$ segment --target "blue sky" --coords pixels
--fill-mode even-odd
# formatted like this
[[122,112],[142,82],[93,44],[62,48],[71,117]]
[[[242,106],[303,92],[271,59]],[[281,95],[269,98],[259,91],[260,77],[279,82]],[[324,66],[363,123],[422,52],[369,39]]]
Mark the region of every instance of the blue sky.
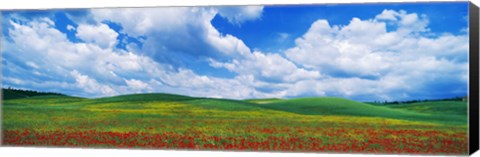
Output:
[[[277,51],[295,46],[294,39],[301,37],[314,21],[321,19],[327,19],[331,25],[347,25],[353,16],[363,19],[367,19],[373,17],[385,9],[402,10],[419,14],[425,14],[429,16],[429,28],[434,32],[448,32],[456,34],[460,33],[460,28],[467,26],[467,21],[458,17],[466,16],[468,12],[466,3],[462,4],[456,3],[438,3],[434,5],[427,3],[407,3],[393,4],[389,3],[381,4],[374,5],[354,4],[348,4],[336,5],[332,4],[326,5],[297,5],[291,6],[285,5],[266,7],[262,10],[264,11],[260,19],[252,21],[248,21],[240,25],[231,24],[221,16],[217,16],[212,20],[212,24],[221,32],[231,34],[238,37],[244,41],[247,46],[259,49],[265,51]],[[281,33],[285,33],[289,36],[284,40],[270,40],[279,37]],[[446,25],[445,21],[450,21]]]
[[2,86],[56,92],[85,97],[97,97],[146,92],[163,92],[203,97],[217,97],[238,99],[275,97],[288,98],[312,96],[330,96],[343,97],[362,101],[428,99],[462,96],[467,95],[468,69],[468,3],[403,3],[322,5],[197,7],[155,8],[121,8],[26,11],[2,11],[2,64]]

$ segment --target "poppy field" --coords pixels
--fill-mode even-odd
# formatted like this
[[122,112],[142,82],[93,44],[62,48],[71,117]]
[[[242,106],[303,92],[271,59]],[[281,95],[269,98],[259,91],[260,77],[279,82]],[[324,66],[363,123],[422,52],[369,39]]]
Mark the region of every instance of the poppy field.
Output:
[[[10,99],[2,101],[2,145],[19,146],[103,148],[173,149],[204,150],[261,151],[358,153],[401,154],[466,154],[468,150],[468,137],[467,116],[460,112],[456,114],[442,114],[441,106],[435,106],[436,112],[429,112],[425,109],[390,107],[357,102],[340,98],[302,98],[289,100],[279,99],[237,100],[205,98],[199,98],[167,94],[136,94],[104,98],[90,99],[57,95]],[[466,109],[466,102],[452,102],[444,101],[438,104],[457,104],[459,110]]]

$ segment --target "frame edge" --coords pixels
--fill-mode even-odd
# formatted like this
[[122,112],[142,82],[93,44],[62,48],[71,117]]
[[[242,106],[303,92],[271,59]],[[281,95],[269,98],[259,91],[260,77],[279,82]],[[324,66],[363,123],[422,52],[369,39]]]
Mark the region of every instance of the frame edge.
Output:
[[468,99],[469,107],[468,105],[469,115],[469,119],[468,117],[469,123],[469,153],[470,155],[476,152],[479,148],[479,110],[480,112],[479,105],[479,8],[473,3],[469,1],[469,90]]

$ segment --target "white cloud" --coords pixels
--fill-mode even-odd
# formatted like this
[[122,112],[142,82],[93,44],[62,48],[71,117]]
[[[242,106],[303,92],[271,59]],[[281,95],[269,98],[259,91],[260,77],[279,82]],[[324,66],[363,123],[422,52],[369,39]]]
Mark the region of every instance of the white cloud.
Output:
[[251,74],[257,78],[264,80],[272,81],[277,82],[292,82],[304,79],[315,79],[320,77],[322,75],[317,71],[310,71],[305,69],[299,68],[294,64],[288,60],[284,58],[278,54],[265,54],[261,52],[255,51],[253,54],[246,56],[245,59],[238,60],[234,60],[229,63],[222,63],[212,60],[210,61],[211,66],[219,68],[225,68],[229,70],[237,73],[241,75],[247,75]]
[[[217,68],[224,67],[229,67],[228,70],[241,74],[254,74],[256,78],[280,81],[291,81],[310,78],[316,78],[320,76],[319,72],[299,68],[295,65],[278,54],[265,54],[261,52],[251,52],[250,48],[246,46],[243,41],[229,34],[221,34],[210,22],[216,14],[222,14],[222,11],[228,11],[232,16],[241,14],[246,17],[253,17],[255,12],[255,17],[259,17],[263,8],[258,6],[249,6],[245,7],[221,7],[218,12],[213,8],[177,8],[145,9],[139,10],[135,9],[105,10],[94,10],[93,14],[98,21],[109,20],[121,24],[124,29],[124,33],[141,36],[141,35],[148,36],[141,51],[154,58],[159,62],[168,62],[161,59],[165,58],[173,58],[182,59],[177,55],[181,54],[190,55],[194,57],[199,57],[203,56],[214,61],[218,58],[223,61],[215,64]],[[178,18],[173,19],[169,16],[164,16],[164,14],[178,14]],[[133,17],[140,17],[136,21],[130,19]],[[155,25],[159,27],[150,27],[150,25]],[[140,30],[136,28],[146,28]],[[171,31],[174,27],[175,31]],[[168,56],[174,54],[176,56]]]
[[228,34],[224,36],[220,35],[220,34],[214,27],[210,25],[206,28],[208,29],[208,34],[206,37],[206,41],[208,41],[211,46],[212,46],[221,52],[229,56],[239,57],[247,55],[250,53],[250,49],[240,40],[237,38],[233,36]]
[[67,30],[72,31],[74,31],[76,28],[75,27],[71,25],[68,25],[66,26]]
[[[385,10],[373,19],[362,20],[354,17],[346,26],[332,26],[325,20],[317,20],[304,35],[296,40],[296,46],[285,51],[286,57],[299,65],[318,70],[335,81],[330,82],[318,81],[322,83],[338,85],[339,89],[335,87],[324,88],[327,93],[334,93],[328,89],[335,89],[343,95],[350,96],[366,94],[375,95],[384,95],[383,98],[401,98],[401,95],[395,95],[403,91],[407,93],[403,95],[406,99],[412,91],[425,91],[431,87],[424,86],[436,80],[448,77],[454,82],[464,82],[464,75],[466,75],[466,66],[465,62],[468,50],[468,35],[440,34],[434,37],[421,34],[429,31],[428,24],[428,18],[424,15],[419,15],[402,11]],[[393,25],[397,28],[387,32],[387,25]],[[379,89],[371,91],[361,91],[365,89]],[[341,82],[340,84],[334,82]]]
[[[453,55],[466,54],[468,44],[466,36],[443,35],[437,38],[430,38],[425,36],[410,34],[403,34],[406,28],[399,28],[393,31],[387,32],[385,23],[373,20],[361,20],[357,18],[353,18],[347,26],[330,26],[326,20],[317,20],[304,35],[296,40],[296,47],[290,49],[286,51],[286,56],[298,64],[328,72],[336,72],[340,71],[345,73],[361,75],[379,76],[388,72],[393,68],[401,68],[394,65],[400,63],[421,56],[440,56],[448,54]],[[408,14],[401,11],[400,21],[404,21],[404,17],[410,18],[417,14]],[[416,32],[416,30],[406,30],[409,32]],[[381,15],[385,14],[385,10]]]
[[85,24],[80,24],[77,29],[77,31],[76,36],[80,39],[86,42],[90,43],[94,43],[99,46],[103,48],[111,48],[116,45],[117,41],[118,33],[111,29],[108,25],[104,24],[93,25]]
[[[73,43],[68,40],[65,35],[55,28],[52,24],[45,20],[33,20],[29,23],[21,24],[11,21],[12,28],[8,31],[12,41],[3,41],[10,49],[3,52],[7,60],[25,62],[29,67],[38,69],[38,74],[48,74],[49,79],[66,81],[70,80],[76,85],[75,89],[79,89],[83,92],[73,93],[82,96],[96,96],[109,95],[127,92],[121,90],[123,86],[127,86],[118,75],[128,76],[131,73],[133,76],[140,75],[145,72],[147,68],[162,68],[153,61],[143,56],[136,55],[130,52],[114,51],[110,49],[104,49],[99,46],[97,42],[85,43]],[[35,77],[29,73],[30,69],[26,69],[16,64],[20,63],[11,62],[7,64],[9,71],[20,77],[28,78],[31,84],[38,86],[34,81],[43,82],[47,81]],[[64,88],[68,92],[72,87],[68,86]],[[57,86],[56,88],[62,88]]]
[[374,39],[386,32],[383,24],[370,21],[361,21],[355,17],[347,26],[340,28],[337,26],[330,26],[326,20],[319,20],[315,22],[304,36],[296,40],[296,47],[287,50],[285,53],[287,57],[298,64],[309,68],[313,68],[317,69],[321,72],[330,74],[334,72],[342,71],[346,73],[350,73],[364,75],[378,75],[390,65],[388,53],[384,56],[377,53],[373,53],[369,50],[377,46],[373,43],[361,44],[367,42],[374,42]]
[[[10,22],[13,27],[7,32],[13,41],[2,40],[9,50],[2,49],[7,61],[22,61],[31,66],[37,66],[41,73],[49,74],[50,78],[37,78],[27,72],[31,69],[22,67],[19,63],[12,62],[6,65],[10,76],[5,80],[7,84],[44,89],[50,88],[60,92],[77,96],[97,97],[138,92],[164,92],[196,96],[215,97],[242,98],[266,96],[270,96],[270,93],[257,92],[254,87],[246,86],[243,77],[236,79],[226,79],[199,75],[189,69],[177,69],[167,65],[153,61],[151,58],[133,52],[129,52],[117,49],[105,49],[100,46],[101,42],[74,43],[69,41],[63,33],[53,27],[53,23],[49,23],[48,20],[43,19],[22,23]],[[79,24],[90,28],[103,29],[98,26]]]
[[419,15],[415,13],[408,13],[404,10],[395,11],[393,10],[384,10],[383,12],[375,17],[374,20],[380,20],[378,21],[386,20],[388,23],[398,27],[398,32],[403,33],[411,33],[426,32],[430,30],[427,27],[429,22],[427,16],[422,14],[423,15]]
[[[215,29],[210,22],[218,12],[216,8],[202,7],[174,7],[170,8],[142,8],[108,9],[96,9],[92,10],[93,17],[99,22],[106,20],[122,25],[122,32],[134,37],[146,36],[142,47],[136,49],[160,62],[169,62],[169,58],[178,57],[170,55],[202,56],[213,57],[237,57],[250,52],[250,49],[239,39],[229,34],[222,34]],[[242,9],[241,11],[249,13],[251,9]],[[133,44],[130,48],[134,48]]]
[[398,19],[399,13],[393,10],[382,10],[384,11],[380,14],[376,15],[375,19],[382,20],[386,20],[397,21]]
[[73,77],[74,77],[76,85],[80,88],[86,92],[90,94],[96,94],[110,96],[117,94],[111,87],[99,83],[94,79],[93,79],[88,76],[80,74],[78,71],[75,70],[69,73]]
[[[163,8],[128,8],[106,9],[92,9],[93,18],[97,21],[110,20],[108,21],[116,22],[121,24],[124,32],[128,32],[131,36],[138,36],[146,34],[153,31],[164,31],[166,32],[185,29],[187,27],[186,23],[191,22],[188,20],[198,18],[202,14],[196,14],[200,12],[187,7],[165,7]],[[185,15],[193,15],[191,17]]]
[[125,82],[128,87],[129,88],[133,91],[138,92],[136,93],[141,92],[148,92],[152,91],[152,89],[147,83],[143,82],[140,80],[132,79],[128,79],[130,80],[125,80]]
[[[79,23],[76,36],[85,42],[74,43],[67,39],[66,35],[55,28],[53,21],[47,18],[34,19],[28,22],[9,22],[12,27],[8,31],[11,40],[2,39],[5,47],[2,51],[9,63],[2,66],[10,72],[4,80],[8,84],[58,89],[74,95],[92,97],[139,92],[163,92],[204,97],[246,98],[265,97],[320,96],[340,96],[359,99],[407,99],[418,94],[426,94],[417,91],[434,91],[431,82],[437,82],[451,90],[457,89],[449,84],[448,80],[466,83],[467,67],[465,61],[468,50],[468,35],[438,34],[429,37],[428,20],[427,16],[403,11],[386,10],[371,19],[352,18],[348,25],[330,25],[327,20],[318,19],[303,36],[295,40],[295,46],[282,53],[269,53],[251,50],[242,40],[230,34],[222,34],[211,24],[211,20],[219,13],[234,23],[239,23],[260,18],[263,7],[239,9],[237,13],[221,11],[227,8],[178,8],[93,9],[92,16],[95,20],[91,23]],[[176,66],[168,61],[177,62],[188,57],[206,61],[211,67],[224,68],[238,75],[231,78],[225,78],[201,75],[183,66]],[[117,42],[118,33],[101,22],[105,20],[119,24],[122,28],[121,32],[138,39],[144,46],[139,46],[133,43],[127,43],[127,50],[113,48]],[[240,17],[238,12],[247,13]],[[38,69],[35,73],[30,68]]]
[[254,20],[260,18],[262,14],[263,10],[263,6],[225,6],[223,7],[218,7],[218,11],[220,16],[227,18],[228,21],[233,24],[240,24],[246,21],[250,20]]

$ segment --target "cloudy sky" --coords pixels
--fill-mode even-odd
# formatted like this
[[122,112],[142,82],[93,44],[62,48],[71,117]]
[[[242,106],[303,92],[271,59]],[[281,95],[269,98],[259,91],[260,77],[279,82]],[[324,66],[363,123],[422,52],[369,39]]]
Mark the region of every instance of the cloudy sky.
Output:
[[287,98],[313,96],[328,96],[343,97],[361,101],[427,99],[446,98],[466,95],[468,78],[468,2],[451,3],[355,4],[334,5],[201,7],[122,8],[71,10],[2,11],[2,35],[1,42],[2,64],[2,83],[4,87],[10,87],[64,93],[69,95],[93,98],[123,94],[153,92],[171,93],[203,97],[217,97],[238,99],[276,97]]

